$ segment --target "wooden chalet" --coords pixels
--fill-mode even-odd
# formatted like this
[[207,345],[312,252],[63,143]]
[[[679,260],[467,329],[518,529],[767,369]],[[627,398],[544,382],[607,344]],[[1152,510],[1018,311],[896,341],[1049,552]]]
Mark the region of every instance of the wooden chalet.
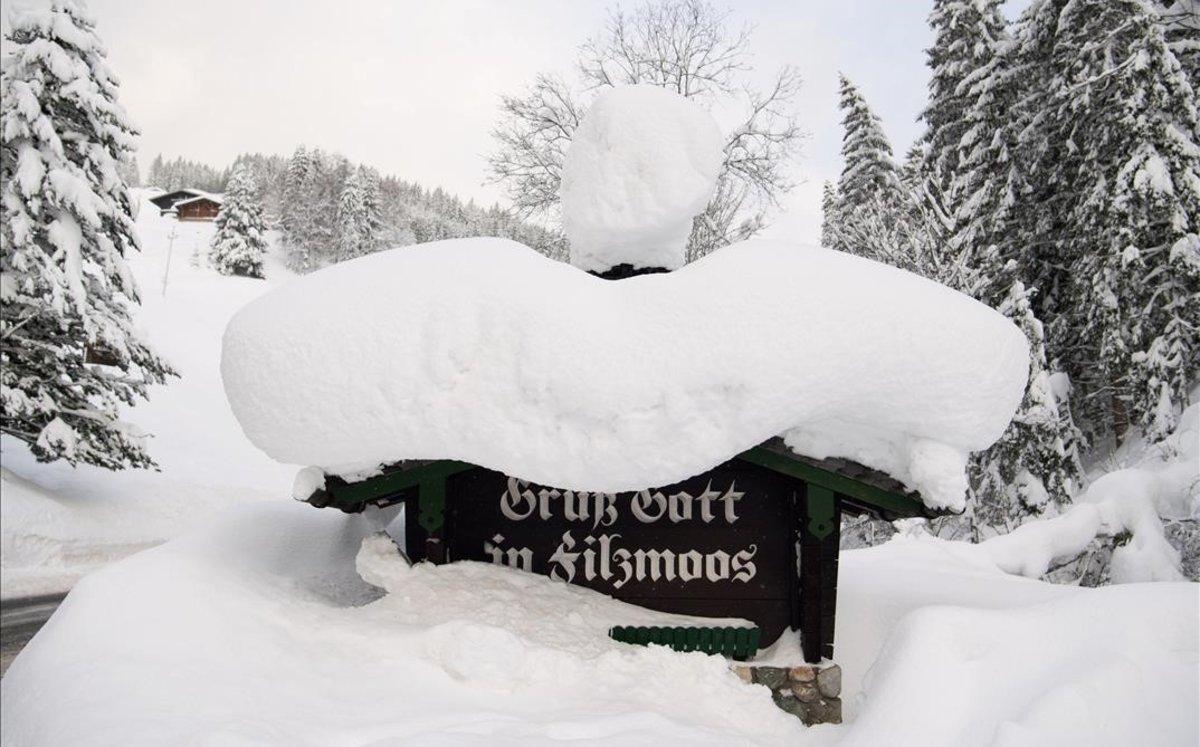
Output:
[[211,195],[203,195],[176,203],[174,207],[177,213],[177,219],[181,221],[213,221],[219,213],[222,203],[221,198]]
[[160,210],[160,214],[164,215],[174,211],[178,220],[197,221],[205,221],[214,220],[218,214],[222,203],[222,196],[195,189],[180,189],[149,199]]

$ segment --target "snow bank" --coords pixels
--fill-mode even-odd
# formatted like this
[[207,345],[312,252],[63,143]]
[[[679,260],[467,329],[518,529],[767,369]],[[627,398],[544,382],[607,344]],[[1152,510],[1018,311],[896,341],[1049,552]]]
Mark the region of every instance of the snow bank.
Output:
[[843,668],[847,725],[806,728],[774,706],[765,687],[741,683],[718,657],[617,644],[604,634],[612,623],[668,618],[576,587],[517,570],[474,563],[407,568],[388,545],[370,538],[387,514],[349,516],[286,503],[245,507],[208,527],[99,571],[79,583],[50,622],[15,660],[0,686],[0,743],[27,746],[64,744],[588,744],[916,744],[935,747],[994,743],[1119,745],[1197,743],[1197,585],[1153,584],[1094,590],[1048,584],[1003,574],[960,543],[904,536],[879,548],[843,553],[839,585],[838,660]]
[[868,677],[862,713],[840,745],[1050,745],[1195,744],[1198,736],[1197,640],[1200,634],[1196,613],[1199,596],[1195,584],[1159,584],[1100,588],[1020,609],[985,610],[950,607],[924,607],[902,619]]
[[1127,541],[1114,549],[1111,566],[1111,580],[1116,583],[1183,580],[1179,553],[1166,539],[1160,516],[1186,518],[1197,514],[1200,509],[1200,405],[1192,405],[1182,415],[1176,432],[1141,456],[1138,465],[1116,470],[1098,477],[1062,516],[1029,522],[1006,534],[988,539],[978,546],[989,558],[1005,571],[1032,577],[1042,577],[1054,563],[1075,558],[1098,536],[1130,535]]
[[231,320],[224,338],[222,373],[232,409],[251,441],[277,460],[352,476],[401,459],[459,459],[560,488],[614,492],[663,485],[697,474],[775,435],[796,430],[814,457],[824,451],[885,469],[923,492],[931,506],[961,506],[966,453],[989,446],[1003,432],[1023,393],[1028,348],[1020,331],[1000,315],[963,295],[909,273],[838,252],[764,241],[735,244],[672,273],[607,282],[502,239],[463,239],[382,252],[306,275],[252,302]]
[[564,159],[561,190],[564,228],[570,243],[571,264],[588,271],[603,271],[624,262],[637,267],[681,268],[694,216],[702,212],[713,194],[724,156],[722,136],[714,119],[696,104],[678,94],[660,87],[643,85],[608,88],[595,99],[574,134]]
[[4,745],[121,744],[548,744],[789,744],[804,732],[801,724],[775,707],[766,688],[744,686],[721,658],[618,644],[606,635],[615,620],[663,621],[675,619],[533,574],[475,563],[407,568],[395,552],[369,540],[358,560],[367,576],[393,590],[385,596],[356,577],[355,564],[361,541],[377,529],[370,517],[350,517],[285,503],[244,509],[222,522],[99,571],[79,583],[44,629],[14,661],[3,682],[0,706]]

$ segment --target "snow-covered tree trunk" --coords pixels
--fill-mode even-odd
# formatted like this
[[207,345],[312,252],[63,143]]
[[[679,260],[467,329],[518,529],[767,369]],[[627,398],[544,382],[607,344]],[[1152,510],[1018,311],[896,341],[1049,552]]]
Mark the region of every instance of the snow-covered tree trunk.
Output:
[[130,314],[138,294],[124,261],[125,253],[138,249],[128,192],[119,174],[120,164],[131,157],[136,133],[117,101],[117,82],[107,66],[104,49],[81,2],[55,2],[48,11],[17,16],[5,41],[9,45],[0,74],[0,231],[3,315],[0,319],[0,402],[3,408],[3,432],[28,443],[38,459],[88,463],[112,469],[154,466],[144,446],[143,433],[119,418],[120,404],[131,405],[173,372],[132,329]]

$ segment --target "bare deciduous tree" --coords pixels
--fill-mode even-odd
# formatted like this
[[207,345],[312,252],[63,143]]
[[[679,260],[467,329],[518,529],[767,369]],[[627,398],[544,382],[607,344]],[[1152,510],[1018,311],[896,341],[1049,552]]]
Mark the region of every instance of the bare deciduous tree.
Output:
[[729,29],[728,16],[704,0],[669,0],[648,3],[629,13],[614,9],[603,32],[581,46],[577,66],[582,82],[575,88],[558,76],[541,74],[523,95],[502,97],[503,118],[493,133],[501,146],[489,159],[493,182],[503,184],[517,211],[523,216],[545,216],[557,221],[559,183],[564,153],[586,109],[584,101],[600,88],[628,84],[646,84],[668,88],[708,106],[738,101],[746,109],[745,119],[727,135],[724,164],[713,200],[695,221],[688,249],[689,261],[724,245],[751,236],[766,225],[766,214],[793,185],[785,168],[804,136],[790,107],[802,81],[795,69],[785,66],[777,72],[770,88],[764,92],[752,88],[744,79],[751,69],[749,52],[750,28]]

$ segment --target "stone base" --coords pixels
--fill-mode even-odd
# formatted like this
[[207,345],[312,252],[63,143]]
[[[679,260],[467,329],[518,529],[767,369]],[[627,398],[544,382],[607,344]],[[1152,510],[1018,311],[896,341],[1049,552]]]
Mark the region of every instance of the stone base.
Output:
[[842,712],[840,696],[841,686],[841,671],[839,666],[829,661],[818,664],[804,664],[788,667],[739,664],[732,666],[735,672],[744,682],[764,685],[771,690],[774,701],[781,709],[798,717],[807,725],[826,723],[841,724]]

